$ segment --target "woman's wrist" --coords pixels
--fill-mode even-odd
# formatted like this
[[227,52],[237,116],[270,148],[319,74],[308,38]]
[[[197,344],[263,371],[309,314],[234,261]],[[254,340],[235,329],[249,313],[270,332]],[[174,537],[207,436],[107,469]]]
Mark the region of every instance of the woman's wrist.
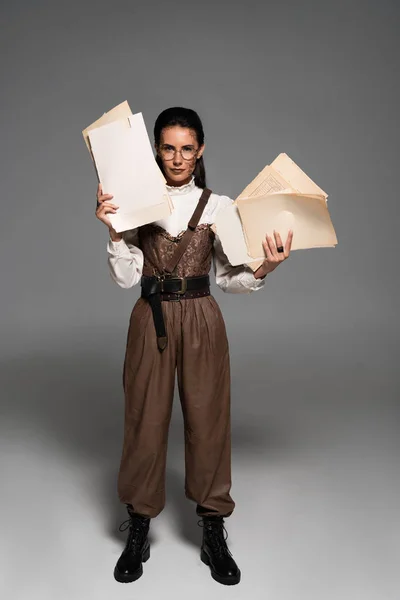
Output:
[[114,242],[118,242],[122,240],[122,236],[121,234],[116,232],[113,228],[110,228],[109,231],[110,240]]
[[264,279],[267,275],[268,273],[264,270],[262,264],[254,273],[254,277],[257,279]]

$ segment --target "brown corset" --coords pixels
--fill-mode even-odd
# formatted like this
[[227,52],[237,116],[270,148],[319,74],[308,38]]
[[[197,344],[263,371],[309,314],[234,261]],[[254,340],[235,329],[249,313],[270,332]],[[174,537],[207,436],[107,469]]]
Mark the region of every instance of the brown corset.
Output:
[[[149,276],[156,274],[161,274],[168,261],[171,257],[180,241],[184,232],[182,232],[177,236],[173,236],[157,224],[152,223],[147,225],[142,226],[138,229],[139,241],[139,246],[144,255],[144,259],[143,274]],[[174,274],[179,277],[186,277],[199,276],[208,274],[211,268],[212,260],[212,251],[214,240],[214,234],[209,224],[200,224],[196,228],[187,248],[176,268]]]

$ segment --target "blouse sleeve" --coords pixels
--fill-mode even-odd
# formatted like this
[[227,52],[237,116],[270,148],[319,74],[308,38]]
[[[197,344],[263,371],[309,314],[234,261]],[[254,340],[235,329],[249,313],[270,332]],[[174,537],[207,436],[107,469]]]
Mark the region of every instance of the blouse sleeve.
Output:
[[[216,284],[225,292],[232,293],[250,293],[264,287],[266,278],[256,278],[251,268],[246,265],[232,266],[229,261],[223,250],[220,238],[217,233],[215,236],[213,251],[213,263],[216,280]],[[224,195],[219,198],[221,200],[219,208],[234,201]]]
[[138,228],[126,231],[121,233],[122,239],[116,242],[109,239],[107,244],[108,264],[110,275],[113,281],[123,288],[130,288],[139,283],[142,275],[144,259],[143,252],[138,246]]

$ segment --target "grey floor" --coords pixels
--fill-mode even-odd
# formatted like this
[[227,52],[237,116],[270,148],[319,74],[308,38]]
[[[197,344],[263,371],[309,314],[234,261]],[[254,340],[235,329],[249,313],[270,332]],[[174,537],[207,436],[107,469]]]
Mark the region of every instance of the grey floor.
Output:
[[3,586],[9,598],[72,599],[147,597],[240,598],[287,600],[398,600],[398,562],[400,557],[398,408],[393,386],[396,376],[388,339],[384,350],[368,343],[374,333],[330,332],[330,344],[323,344],[315,328],[305,345],[299,331],[289,353],[272,327],[263,355],[247,346],[245,355],[232,346],[233,476],[232,494],[238,504],[227,524],[230,547],[241,568],[243,581],[231,589],[214,582],[199,558],[200,533],[193,505],[183,494],[183,436],[179,401],[175,402],[169,445],[166,508],[152,524],[151,558],[145,565],[144,577],[130,586],[114,582],[112,572],[126,536],[117,531],[126,513],[117,500],[115,488],[121,441],[123,405],[120,375],[124,331],[116,329],[72,330],[67,334],[27,339],[25,349],[14,350],[10,338],[10,357],[2,361],[1,372],[5,401],[2,405],[0,458],[2,471],[1,552]]

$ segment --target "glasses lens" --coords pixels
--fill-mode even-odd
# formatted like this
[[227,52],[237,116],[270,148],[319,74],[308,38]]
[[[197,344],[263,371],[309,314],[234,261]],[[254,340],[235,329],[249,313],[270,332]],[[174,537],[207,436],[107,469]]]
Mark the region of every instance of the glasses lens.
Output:
[[174,150],[170,148],[161,148],[161,154],[163,157],[164,158],[168,160],[173,158],[174,154]]
[[183,159],[187,160],[191,160],[195,156],[196,150],[192,148],[185,148],[183,149],[182,150],[182,155]]

